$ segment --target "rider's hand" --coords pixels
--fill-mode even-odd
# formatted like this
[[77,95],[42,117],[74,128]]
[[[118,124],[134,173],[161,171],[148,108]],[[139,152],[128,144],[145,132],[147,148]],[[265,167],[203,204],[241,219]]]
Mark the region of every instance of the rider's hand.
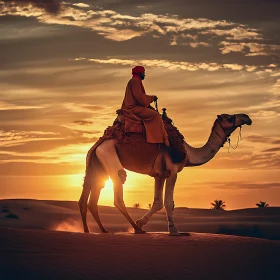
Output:
[[158,99],[158,97],[156,96],[154,96],[154,100],[152,101],[157,101]]

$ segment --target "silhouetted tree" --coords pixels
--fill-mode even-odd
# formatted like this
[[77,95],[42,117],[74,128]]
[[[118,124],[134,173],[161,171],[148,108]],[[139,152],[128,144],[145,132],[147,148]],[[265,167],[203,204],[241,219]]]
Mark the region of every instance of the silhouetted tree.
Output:
[[268,207],[270,205],[266,203],[267,202],[261,201],[255,205],[260,208]]
[[226,206],[224,201],[220,200],[215,200],[213,201],[215,202],[210,204],[214,207],[211,207],[211,209],[224,210],[224,209]]
[[132,206],[135,208],[140,208],[140,203],[136,203]]

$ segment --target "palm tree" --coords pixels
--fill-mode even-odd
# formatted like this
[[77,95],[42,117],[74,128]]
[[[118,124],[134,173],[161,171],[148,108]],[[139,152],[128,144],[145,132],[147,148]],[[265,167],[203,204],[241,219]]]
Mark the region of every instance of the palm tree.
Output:
[[135,208],[140,208],[140,203],[136,203],[132,206]]
[[269,204],[263,201],[260,201],[260,203],[257,203],[256,206],[260,208],[268,207],[269,205]]
[[224,210],[224,209],[226,206],[224,201],[220,200],[215,200],[213,201],[215,202],[210,204],[214,207],[211,207],[211,209]]

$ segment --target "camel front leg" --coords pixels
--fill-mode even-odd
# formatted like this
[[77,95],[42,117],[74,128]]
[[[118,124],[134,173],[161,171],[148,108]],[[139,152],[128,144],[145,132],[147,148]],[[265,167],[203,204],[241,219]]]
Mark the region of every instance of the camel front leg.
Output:
[[141,229],[148,223],[153,214],[154,214],[159,211],[163,208],[163,188],[165,180],[165,178],[156,177],[155,180],[154,197],[154,201],[151,210],[147,212],[144,216],[136,221],[137,226]]
[[175,226],[174,221],[173,215],[174,205],[174,189],[177,178],[177,172],[172,172],[170,177],[166,179],[166,184],[165,195],[164,206],[165,206],[168,223],[168,225],[169,235],[174,236],[180,235],[180,234]]
[[122,213],[132,226],[134,228],[134,232],[138,234],[141,233],[145,233],[145,231],[144,231],[132,220],[127,211],[127,209],[123,200],[123,186],[121,182],[118,178],[112,178],[114,185],[114,204],[117,209]]

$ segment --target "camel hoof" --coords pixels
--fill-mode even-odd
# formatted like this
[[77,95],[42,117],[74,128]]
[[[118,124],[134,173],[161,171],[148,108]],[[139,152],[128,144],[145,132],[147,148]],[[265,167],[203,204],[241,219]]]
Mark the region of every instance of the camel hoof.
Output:
[[170,231],[169,236],[190,236],[190,233],[186,232],[180,232],[182,233],[178,232],[171,232]]
[[178,232],[169,232],[169,236],[180,236],[182,235]]
[[102,230],[102,233],[108,233],[108,231],[106,230]]
[[135,234],[144,234],[147,233],[143,230],[140,229],[136,230],[135,228],[134,233]]
[[139,220],[135,220],[137,221],[135,222],[138,227],[142,230],[142,228],[147,224],[142,220],[144,219],[137,219]]

